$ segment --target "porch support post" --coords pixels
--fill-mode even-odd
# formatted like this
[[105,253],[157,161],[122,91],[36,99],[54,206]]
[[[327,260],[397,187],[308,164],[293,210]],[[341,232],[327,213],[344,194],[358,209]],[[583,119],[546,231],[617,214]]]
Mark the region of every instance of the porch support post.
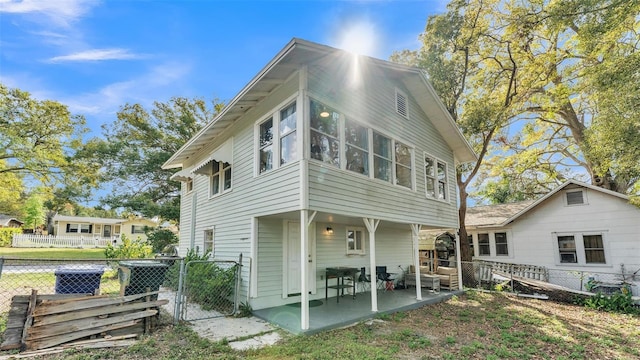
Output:
[[375,236],[375,233],[380,221],[379,219],[367,218],[362,218],[369,233],[370,255],[371,291],[371,307],[373,312],[378,312],[377,297],[377,287],[376,285],[377,279],[373,277],[376,276],[375,270],[376,268]]
[[458,282],[458,290],[462,290],[463,285],[462,282],[462,265],[461,261],[460,244],[460,240],[459,233],[457,230],[455,233],[456,255],[457,270]]
[[419,250],[419,234],[422,224],[411,224],[413,249],[413,262],[415,270],[416,297],[417,300],[422,300],[421,282],[420,273]]
[[[309,230],[309,225],[310,219],[308,210],[301,210],[300,219],[301,236],[300,252],[301,289],[301,329],[305,330],[309,329],[309,290],[308,279],[309,275],[308,262],[309,244],[308,246]],[[315,212],[312,217],[315,216]]]

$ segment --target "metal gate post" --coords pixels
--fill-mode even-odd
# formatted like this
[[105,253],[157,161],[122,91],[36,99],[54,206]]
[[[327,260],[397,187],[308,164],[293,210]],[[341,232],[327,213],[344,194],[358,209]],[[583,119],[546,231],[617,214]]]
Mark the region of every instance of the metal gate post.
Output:
[[178,286],[175,303],[174,316],[174,323],[179,322],[180,318],[181,311],[182,305],[182,295],[183,283],[185,268],[184,258],[180,260],[180,264],[179,279]]

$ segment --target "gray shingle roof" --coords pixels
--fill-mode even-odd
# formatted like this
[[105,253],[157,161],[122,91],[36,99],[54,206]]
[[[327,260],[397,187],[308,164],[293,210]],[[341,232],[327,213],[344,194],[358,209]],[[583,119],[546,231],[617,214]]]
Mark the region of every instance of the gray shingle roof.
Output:
[[489,226],[502,224],[505,221],[518,213],[532,204],[536,200],[528,200],[514,203],[501,204],[473,207],[468,208],[467,211],[465,220],[466,226]]

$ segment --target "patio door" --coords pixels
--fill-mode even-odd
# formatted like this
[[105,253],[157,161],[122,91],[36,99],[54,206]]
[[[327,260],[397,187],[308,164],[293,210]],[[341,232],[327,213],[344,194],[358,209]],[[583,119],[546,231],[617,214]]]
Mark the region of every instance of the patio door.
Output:
[[[300,245],[301,231],[299,222],[287,221],[285,224],[285,256],[284,297],[300,295],[301,291],[301,249]],[[308,288],[310,293],[316,294],[315,251],[315,224],[311,224],[309,231],[309,254],[307,254],[307,260],[304,265],[308,266]]]

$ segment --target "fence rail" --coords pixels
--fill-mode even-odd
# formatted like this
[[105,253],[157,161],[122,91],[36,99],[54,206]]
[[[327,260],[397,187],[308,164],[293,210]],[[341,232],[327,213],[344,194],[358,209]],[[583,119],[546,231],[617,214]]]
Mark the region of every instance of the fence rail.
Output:
[[66,236],[43,235],[23,234],[14,234],[12,241],[12,247],[42,247],[65,248],[104,248],[114,240],[111,238],[101,237],[88,235]]

